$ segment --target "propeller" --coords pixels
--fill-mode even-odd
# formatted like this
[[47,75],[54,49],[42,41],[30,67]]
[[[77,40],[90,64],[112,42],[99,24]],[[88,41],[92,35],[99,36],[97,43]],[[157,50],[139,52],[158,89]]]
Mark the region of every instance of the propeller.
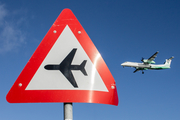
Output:
[[141,61],[144,62],[143,60],[145,59],[142,57]]

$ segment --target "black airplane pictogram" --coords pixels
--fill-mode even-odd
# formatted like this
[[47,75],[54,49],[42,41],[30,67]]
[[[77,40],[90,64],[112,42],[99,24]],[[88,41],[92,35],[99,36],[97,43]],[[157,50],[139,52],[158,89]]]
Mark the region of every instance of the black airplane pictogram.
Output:
[[60,70],[62,73],[75,88],[78,88],[78,86],[75,79],[74,78],[73,74],[72,74],[71,70],[80,70],[86,77],[87,75],[85,68],[85,67],[87,60],[85,60],[79,65],[71,65],[73,59],[77,49],[75,48],[74,48],[59,65],[52,65],[50,64],[43,67],[47,70]]

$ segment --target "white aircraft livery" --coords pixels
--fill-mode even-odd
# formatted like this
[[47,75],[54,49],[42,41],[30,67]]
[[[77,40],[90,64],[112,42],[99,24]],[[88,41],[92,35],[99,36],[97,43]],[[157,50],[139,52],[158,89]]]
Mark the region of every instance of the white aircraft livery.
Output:
[[125,62],[121,64],[121,66],[126,67],[133,67],[137,70],[134,71],[134,73],[140,70],[142,70],[142,75],[143,73],[144,75],[144,71],[143,70],[147,70],[149,69],[154,70],[169,69],[170,67],[171,62],[174,57],[173,56],[168,59],[167,58],[164,64],[155,64],[155,61],[153,61],[159,52],[158,51],[152,55],[149,59],[146,59],[142,58],[142,63],[132,62]]

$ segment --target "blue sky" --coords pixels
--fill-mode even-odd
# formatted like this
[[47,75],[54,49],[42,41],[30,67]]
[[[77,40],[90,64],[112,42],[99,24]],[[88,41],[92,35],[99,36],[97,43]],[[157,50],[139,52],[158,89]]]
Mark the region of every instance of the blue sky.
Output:
[[[63,103],[55,103],[11,104],[6,101],[6,95],[28,61],[55,20],[64,8],[70,8],[76,16],[79,21],[101,54],[112,74],[117,84],[119,100],[119,105],[115,106],[100,104],[78,103],[73,103],[74,119],[82,120],[97,120],[101,119],[108,120],[114,119],[129,120],[180,120],[180,74],[179,69],[180,53],[180,1],[176,0],[110,0],[112,1],[104,0],[75,0],[77,1],[69,0],[63,1],[53,0],[49,1],[45,0],[33,0],[29,1],[25,0],[0,0],[0,6],[0,64],[0,91],[1,100],[0,98],[0,119],[5,120],[40,120],[38,119],[49,120],[51,119],[56,120],[63,119]],[[123,68],[120,64],[126,61],[131,61],[140,62],[141,57],[148,58],[157,51],[160,51],[156,59],[156,63],[163,63],[165,59],[174,56],[171,66],[171,69],[159,71],[146,71],[142,76],[141,72],[133,73],[134,69],[132,68]]]

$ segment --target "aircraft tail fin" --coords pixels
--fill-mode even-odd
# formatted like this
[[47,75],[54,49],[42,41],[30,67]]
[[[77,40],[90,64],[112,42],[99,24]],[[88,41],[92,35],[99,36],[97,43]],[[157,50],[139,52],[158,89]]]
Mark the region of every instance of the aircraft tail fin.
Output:
[[87,76],[87,71],[86,73],[85,67],[87,60],[84,60],[80,65],[80,70],[83,74]]
[[168,59],[166,59],[165,65],[169,66],[170,68],[171,62],[174,57],[173,56]]

